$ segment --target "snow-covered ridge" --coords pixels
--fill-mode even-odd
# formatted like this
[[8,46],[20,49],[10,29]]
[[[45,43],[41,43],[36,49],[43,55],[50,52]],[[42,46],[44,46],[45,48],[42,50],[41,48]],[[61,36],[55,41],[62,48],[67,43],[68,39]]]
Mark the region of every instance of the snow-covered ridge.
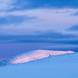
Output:
[[44,50],[34,50],[34,51],[30,53],[17,56],[9,61],[8,60],[8,64],[14,64],[23,63],[36,60],[46,58],[50,56],[52,56],[61,55],[75,53],[72,51],[58,51]]

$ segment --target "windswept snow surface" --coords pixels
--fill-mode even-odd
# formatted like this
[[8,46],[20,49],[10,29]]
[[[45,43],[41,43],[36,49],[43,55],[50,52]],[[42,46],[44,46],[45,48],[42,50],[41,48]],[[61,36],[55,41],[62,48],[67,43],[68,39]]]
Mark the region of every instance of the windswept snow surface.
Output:
[[[13,61],[17,58],[17,57],[13,59],[11,59],[10,63],[14,63],[13,64],[9,64],[5,66],[1,66],[0,69],[0,78],[78,78],[78,54],[76,53],[71,54],[70,52],[73,52],[71,51],[52,51],[53,52],[55,52],[56,54],[55,57],[53,54],[48,54],[49,56],[49,57],[42,59],[41,58],[38,60],[36,60],[24,63],[25,64],[15,64],[17,63]],[[44,50],[36,50],[36,52],[38,51],[39,55],[41,51],[42,55],[39,56],[46,55],[46,52],[48,51],[43,52]],[[26,55],[34,55],[36,53],[34,51],[34,54],[33,53],[29,53]],[[66,52],[65,54],[61,55],[59,54],[61,52]],[[48,53],[50,52],[50,53],[52,52],[50,50]],[[18,56],[18,57],[22,57],[20,56],[22,55]],[[56,55],[59,55],[61,56],[56,56]],[[57,52],[59,53],[57,54]],[[68,54],[69,52],[70,54]],[[22,56],[24,56],[23,54]]]

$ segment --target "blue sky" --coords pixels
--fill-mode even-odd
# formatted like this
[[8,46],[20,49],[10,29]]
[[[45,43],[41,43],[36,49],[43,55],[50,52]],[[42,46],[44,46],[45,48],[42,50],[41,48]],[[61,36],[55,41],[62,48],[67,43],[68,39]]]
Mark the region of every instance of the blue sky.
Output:
[[78,34],[77,29],[78,31],[78,1],[76,0],[1,0],[0,3],[0,34],[3,35],[9,35],[7,34],[12,35],[33,35],[37,34],[36,35],[44,33],[57,32],[63,34],[72,34],[76,35]]

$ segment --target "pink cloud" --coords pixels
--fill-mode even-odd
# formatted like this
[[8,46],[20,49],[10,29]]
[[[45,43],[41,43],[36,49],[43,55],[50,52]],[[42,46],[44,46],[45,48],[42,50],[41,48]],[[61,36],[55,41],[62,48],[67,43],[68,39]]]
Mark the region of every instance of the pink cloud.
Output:
[[43,50],[35,50],[33,53],[25,54],[17,57],[8,62],[10,64],[15,64],[28,62],[40,59],[46,58],[50,56],[54,56],[59,55],[68,54],[75,53],[72,51],[57,51]]

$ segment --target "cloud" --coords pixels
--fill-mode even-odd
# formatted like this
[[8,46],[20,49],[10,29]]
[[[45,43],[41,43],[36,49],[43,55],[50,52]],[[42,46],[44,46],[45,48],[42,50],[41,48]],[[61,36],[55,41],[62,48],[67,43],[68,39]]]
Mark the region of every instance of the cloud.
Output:
[[76,0],[70,0],[72,1],[68,0],[58,0],[60,1],[56,0],[18,0],[18,2],[17,6],[22,6],[17,9],[30,9],[43,8],[78,8],[78,1]]
[[38,1],[34,0],[0,0],[0,10],[5,10],[3,11],[10,10],[22,10],[31,9],[44,8],[78,8],[78,1],[76,0],[70,0],[72,1],[68,0],[61,0],[63,1],[59,0],[60,1],[56,0],[36,0]]
[[[51,31],[55,31],[63,33],[69,33],[65,30],[67,29],[73,25],[78,24],[78,16],[73,16],[70,14],[77,12],[78,10],[78,9],[70,9],[72,8],[66,9],[68,8],[62,9],[44,9],[38,8],[40,9],[25,10],[21,10],[6,12],[1,12],[0,14],[0,18],[2,22],[3,20],[4,25],[1,25],[0,28],[0,33],[17,34],[37,34],[41,32],[43,33],[46,32]],[[8,23],[9,21],[9,25]]]
[[71,27],[67,30],[72,31],[76,31],[74,32],[78,31],[78,25],[75,25]]
[[15,24],[16,25],[25,21],[29,21],[30,20],[35,19],[35,17],[23,16],[18,16],[11,15],[4,17],[0,17],[0,25],[3,26],[6,24],[6,25]]
[[70,15],[74,16],[78,16],[78,11],[72,14]]
[[13,64],[24,63],[37,60],[49,57],[50,56],[54,56],[68,54],[73,54],[75,52],[71,51],[58,51],[44,50],[36,50],[32,51],[32,53],[25,54],[18,56],[14,57],[14,58],[9,60],[7,63],[8,64]]
[[16,0],[0,0],[0,10],[8,10],[13,8],[16,7],[12,5],[14,5],[15,2],[16,4]]

